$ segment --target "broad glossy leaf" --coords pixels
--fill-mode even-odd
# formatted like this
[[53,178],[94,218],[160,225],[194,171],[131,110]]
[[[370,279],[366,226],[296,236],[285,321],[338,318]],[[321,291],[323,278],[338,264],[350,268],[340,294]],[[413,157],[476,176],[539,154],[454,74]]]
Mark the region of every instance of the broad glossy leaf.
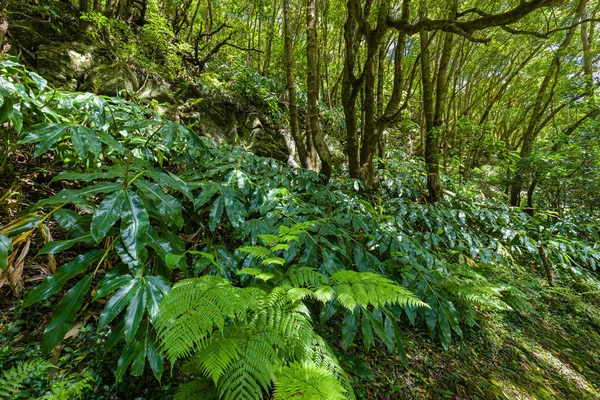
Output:
[[194,206],[196,210],[197,210],[211,200],[214,195],[219,192],[219,188],[217,185],[205,184],[200,194],[195,198],[194,202]]
[[70,239],[58,241],[54,241],[48,242],[39,250],[38,255],[51,254],[56,254],[68,249],[78,243],[83,242],[91,238],[90,234],[79,237]]
[[142,343],[136,340],[131,343],[131,344],[126,346],[124,350],[117,363],[117,369],[115,374],[117,382],[121,381],[127,369],[134,359],[134,358],[138,357],[139,352],[142,351]]
[[142,280],[139,278],[135,278],[115,293],[109,300],[99,318],[98,323],[98,329],[99,331],[105,328],[127,305],[136,294],[142,286]]
[[40,301],[46,299],[61,290],[67,280],[85,271],[88,266],[101,258],[105,250],[95,249],[85,254],[77,256],[74,260],[69,263],[64,265],[53,275],[46,277],[43,283],[35,287],[29,294],[25,300],[23,306],[29,306]]
[[37,124],[25,130],[25,137],[19,142],[23,144],[25,143],[38,142],[35,149],[34,156],[37,157],[41,155],[57,142],[64,133],[68,127],[68,125],[63,125],[52,123],[42,122],[44,123]]
[[355,337],[358,330],[359,324],[359,319],[360,313],[356,308],[353,312],[348,311],[345,316],[343,321],[342,328],[342,346],[345,350],[351,345]]
[[181,254],[177,254],[169,253],[165,255],[164,260],[168,268],[173,269],[179,262],[179,261],[185,256]]
[[132,275],[128,274],[114,276],[111,279],[105,280],[104,279],[99,283],[99,287],[93,299],[96,300],[106,296],[112,293],[116,290],[129,284],[134,278]]
[[126,343],[130,344],[137,331],[140,323],[145,313],[147,297],[146,293],[147,291],[145,281],[133,297],[130,302],[125,315],[124,335]]
[[224,200],[222,196],[221,196],[216,199],[211,208],[209,214],[209,226],[210,230],[214,232],[222,217],[224,206]]
[[13,250],[12,240],[7,236],[4,234],[0,234],[0,270],[1,270],[5,269],[7,265],[8,253]]
[[175,175],[168,172],[164,172],[158,169],[150,171],[145,174],[150,177],[156,181],[160,186],[166,189],[172,189],[180,192],[184,194],[189,200],[193,201],[193,197],[191,192],[187,184],[180,178]]
[[146,358],[147,347],[148,335],[144,333],[144,337],[139,337],[135,339],[140,343],[140,347],[136,351],[133,358],[131,366],[131,370],[130,372],[132,376],[139,376],[143,375]]
[[180,202],[172,196],[163,192],[163,190],[158,186],[150,183],[142,179],[138,179],[135,184],[144,194],[152,200],[156,208],[157,212],[164,216],[167,221],[170,221],[169,226],[172,222],[179,228],[183,227],[184,220],[183,222],[182,208]]
[[58,205],[64,203],[71,203],[79,205],[86,202],[83,200],[100,194],[113,192],[123,188],[123,184],[116,182],[101,182],[96,184],[87,186],[85,188],[78,190],[71,190],[63,189],[55,195],[50,198],[39,201],[33,206],[35,209],[50,205]]
[[110,149],[114,150],[119,153],[123,153],[124,151],[123,145],[119,142],[109,133],[101,129],[100,129],[95,132],[97,133],[100,140],[101,141],[107,145]]
[[149,227],[147,238],[149,246],[156,251],[157,255],[161,258],[165,257],[167,253],[171,252],[172,248],[170,243],[166,240],[158,236],[158,232],[153,228]]
[[162,353],[158,351],[156,344],[156,340],[155,336],[152,331],[152,334],[148,337],[147,348],[147,353],[146,355],[151,368],[155,377],[160,381],[162,374],[164,370],[164,359]]
[[67,231],[69,231],[77,224],[81,217],[79,214],[72,210],[61,208],[53,213],[53,217],[60,226]]
[[91,235],[98,244],[105,237],[109,230],[116,222],[121,217],[121,213],[126,197],[125,189],[114,192],[107,196],[99,205],[92,218],[91,229]]
[[147,240],[147,234],[149,226],[149,218],[148,213],[144,206],[142,201],[136,193],[130,190],[125,190],[125,200],[122,208],[121,217],[121,238],[126,249],[133,259],[138,260],[140,251],[145,247]]
[[227,196],[223,196],[225,197],[225,209],[228,217],[230,221],[234,228],[239,228],[244,224],[246,211],[244,206],[238,199]]
[[42,339],[42,349],[46,354],[61,342],[65,335],[73,326],[77,312],[81,306],[85,295],[89,291],[93,274],[88,274],[65,294],[56,307],[52,318],[48,326],[45,330]]
[[158,314],[159,307],[161,303],[163,298],[168,292],[170,288],[165,280],[159,277],[155,276],[148,276],[146,279],[146,297],[147,295],[146,307],[151,321],[155,321],[154,320]]
[[47,80],[42,77],[38,74],[32,71],[27,71],[27,72],[31,79],[35,82],[37,86],[40,91],[44,91],[47,86]]
[[70,133],[74,148],[80,157],[85,158],[90,153],[95,156],[98,156],[102,150],[102,146],[97,134],[91,129],[81,125],[71,126]]
[[122,178],[124,175],[124,168],[120,166],[111,167],[111,168],[107,170],[92,172],[74,172],[68,171],[59,173],[56,177],[52,179],[52,182],[58,181],[69,180],[77,180],[81,181],[90,182],[94,180],[103,179],[107,179]]

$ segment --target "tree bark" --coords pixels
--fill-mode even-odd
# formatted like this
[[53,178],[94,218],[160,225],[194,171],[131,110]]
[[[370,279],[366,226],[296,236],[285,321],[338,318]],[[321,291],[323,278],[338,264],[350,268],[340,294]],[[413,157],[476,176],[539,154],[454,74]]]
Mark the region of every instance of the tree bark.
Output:
[[307,80],[308,102],[308,122],[314,145],[321,161],[321,165],[320,174],[324,176],[326,183],[329,179],[332,171],[331,166],[331,153],[324,139],[319,120],[319,113],[317,103],[319,92],[317,34],[317,23],[316,0],[308,0],[307,9]]
[[284,52],[285,64],[286,80],[288,96],[288,105],[290,120],[290,128],[292,137],[296,144],[296,148],[300,159],[300,163],[303,168],[309,168],[309,160],[306,147],[302,139],[300,132],[298,109],[296,95],[295,85],[294,62],[293,45],[289,17],[289,0],[284,0],[283,8],[284,20]]

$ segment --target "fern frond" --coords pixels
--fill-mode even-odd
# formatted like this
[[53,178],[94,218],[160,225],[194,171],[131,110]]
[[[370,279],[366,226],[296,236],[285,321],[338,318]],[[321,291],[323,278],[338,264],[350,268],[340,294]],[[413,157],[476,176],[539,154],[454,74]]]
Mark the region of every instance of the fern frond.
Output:
[[[225,372],[217,382],[219,397],[224,400],[259,400],[263,398],[263,393],[268,391],[274,376],[274,366],[281,363],[275,348],[279,339],[277,334],[265,331],[259,334],[254,334],[248,337],[243,341],[240,353],[230,364]],[[211,351],[212,346],[210,345],[197,355],[201,357]]]
[[0,378],[0,398],[14,398],[24,387],[25,381],[32,376],[38,376],[45,373],[49,369],[55,366],[44,360],[28,360],[24,362],[14,365],[10,369],[2,371]]
[[216,389],[213,383],[209,380],[195,379],[187,383],[179,385],[178,389],[174,397],[174,400],[218,400]]
[[497,288],[489,286],[473,286],[469,287],[465,286],[457,287],[459,286],[452,286],[447,288],[451,293],[455,294],[459,298],[478,305],[498,310],[512,310],[512,307],[507,304],[501,297],[501,293]]
[[262,260],[272,256],[272,251],[269,249],[265,247],[259,246],[242,246],[244,247],[239,247],[237,250]]
[[195,348],[202,344],[203,342],[214,329],[223,330],[227,321],[244,321],[248,312],[258,308],[260,299],[265,293],[257,289],[242,289],[231,286],[225,279],[213,276],[207,276],[200,278],[183,280],[176,284],[163,300],[160,309],[157,320],[155,324],[162,342],[162,348],[171,362],[179,358],[189,356]]
[[240,275],[249,275],[257,279],[261,280],[265,282],[274,278],[276,275],[273,273],[263,271],[257,268],[246,268],[236,272]]
[[94,379],[91,375],[86,373],[82,374],[73,374],[65,376],[59,381],[52,383],[50,392],[37,399],[39,400],[68,400],[84,398],[84,392],[88,390],[92,390],[92,383]]
[[293,363],[286,367],[279,370],[275,379],[274,399],[279,400],[291,400],[299,398],[310,400],[342,400],[346,399],[346,391],[333,373],[326,368],[309,362],[302,363]]
[[306,287],[315,288],[325,284],[327,284],[327,277],[310,267],[300,267],[293,265],[285,272],[285,278],[278,284],[283,285],[288,284],[293,287]]
[[407,289],[384,277],[376,273],[362,272],[357,272],[348,270],[344,270],[336,273],[330,277],[329,284],[335,288],[336,292],[336,296],[341,305],[349,310],[353,310],[357,305],[364,308],[370,305],[378,309],[387,304],[399,304],[400,306],[425,307],[429,307]]
[[280,257],[272,256],[273,257],[268,257],[262,260],[262,263],[265,265],[272,265],[274,264],[282,266],[284,265],[285,261],[284,259]]

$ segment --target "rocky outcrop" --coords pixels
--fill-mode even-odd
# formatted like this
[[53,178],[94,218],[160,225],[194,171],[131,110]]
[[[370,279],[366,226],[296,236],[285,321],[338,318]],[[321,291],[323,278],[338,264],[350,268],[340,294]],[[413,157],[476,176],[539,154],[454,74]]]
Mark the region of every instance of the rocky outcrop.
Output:
[[154,78],[150,78],[145,82],[136,94],[137,98],[143,101],[150,101],[154,100],[160,103],[168,103],[172,104],[176,102],[173,94],[168,84],[162,82],[158,79]]
[[139,81],[137,76],[128,65],[121,63],[109,63],[108,60],[102,60],[96,64],[94,69],[89,71],[81,88],[83,90],[90,91],[100,95],[117,96],[122,91],[132,94],[137,92],[140,87]]
[[94,64],[92,47],[78,42],[66,42],[40,45],[37,54],[37,70],[39,74],[43,76],[53,85],[59,89],[69,90],[73,91],[78,90],[80,84],[85,78],[86,73],[92,68]]
[[278,127],[273,126],[267,118],[250,110],[242,110],[231,104],[216,103],[206,98],[200,99],[191,99],[176,110],[182,122],[190,126],[197,134],[212,138],[217,144],[228,143],[238,145],[260,156],[270,157],[287,162],[289,153],[285,140]]

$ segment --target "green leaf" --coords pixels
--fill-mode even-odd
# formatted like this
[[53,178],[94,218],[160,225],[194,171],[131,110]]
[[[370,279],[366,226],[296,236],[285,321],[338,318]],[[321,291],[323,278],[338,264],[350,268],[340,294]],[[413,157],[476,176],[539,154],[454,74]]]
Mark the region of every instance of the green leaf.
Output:
[[148,276],[146,283],[147,287],[146,294],[147,298],[146,303],[146,307],[151,321],[153,322],[158,314],[159,308],[163,298],[168,292],[170,288],[167,282],[162,279],[162,278],[154,276]]
[[23,132],[27,135],[19,142],[22,144],[34,142],[39,142],[35,149],[34,156],[37,157],[41,155],[57,142],[69,126],[52,123],[43,122],[32,126]]
[[136,294],[139,290],[142,284],[141,278],[137,278],[131,280],[127,285],[123,287],[114,294],[107,303],[98,320],[98,331],[103,329],[120,313]]
[[182,208],[180,202],[172,196],[163,192],[161,188],[142,179],[138,179],[135,183],[136,186],[153,201],[157,211],[162,215],[166,217],[165,220],[172,222],[167,225],[175,224],[179,228],[183,227],[184,220],[183,222]]
[[96,293],[93,300],[97,300],[110,294],[115,291],[115,290],[124,286],[131,282],[135,278],[129,274],[119,275],[107,280],[102,280],[101,284]]
[[49,352],[63,340],[65,334],[73,327],[76,314],[82,304],[84,295],[89,291],[93,274],[88,274],[65,294],[56,307],[54,314],[48,326],[45,330],[42,339],[42,349],[45,353]]
[[244,224],[246,211],[244,206],[241,202],[237,201],[233,198],[225,195],[225,209],[228,217],[230,221],[234,228],[239,228]]
[[38,74],[32,71],[27,71],[28,74],[35,83],[40,91],[44,91],[46,89],[47,85],[47,80],[42,77]]
[[210,230],[214,232],[222,217],[224,205],[224,201],[222,196],[217,198],[213,204],[209,213],[209,226]]
[[130,190],[125,190],[125,201],[122,208],[121,217],[121,237],[126,250],[130,254],[133,259],[137,260],[139,256],[139,252],[145,247],[147,240],[146,236],[149,228],[149,218],[148,213],[144,206],[142,201],[137,194]]
[[0,234],[0,270],[1,270],[5,269],[7,265],[8,253],[8,252],[13,250],[12,240],[7,236],[4,234]]
[[168,268],[173,269],[179,262],[184,256],[183,254],[177,254],[170,253],[166,254],[164,259],[166,264]]
[[97,134],[91,129],[80,125],[72,126],[70,130],[73,147],[80,157],[85,158],[90,153],[97,157],[102,150],[102,146]]
[[173,189],[182,193],[191,201],[193,201],[192,194],[188,186],[185,182],[175,175],[170,173],[155,169],[156,170],[148,171],[146,175],[150,177],[156,181],[161,187],[168,189]]
[[108,146],[119,153],[123,153],[124,151],[123,145],[114,138],[111,134],[100,129],[96,131],[101,142],[105,143]]
[[161,352],[158,351],[156,344],[156,339],[154,335],[152,335],[148,338],[147,347],[147,358],[154,375],[156,379],[160,381],[162,374],[164,370],[164,359]]
[[56,254],[70,248],[79,242],[83,242],[91,238],[90,234],[79,237],[71,239],[58,241],[54,241],[48,242],[40,249],[37,255],[52,254]]
[[353,313],[348,310],[344,318],[342,326],[342,348],[346,349],[351,345],[355,337],[358,330],[359,324],[359,319],[360,313],[356,308]]
[[110,167],[110,169],[105,171],[88,172],[82,172],[66,171],[60,172],[57,176],[53,178],[51,182],[66,180],[74,181],[75,180],[89,182],[100,179],[110,179],[119,178],[124,176],[124,168],[120,166],[115,167]]
[[79,190],[69,190],[63,189],[55,195],[47,199],[41,200],[34,204],[33,208],[36,209],[50,205],[55,205],[65,203],[71,203],[79,205],[83,204],[85,199],[104,193],[108,193],[117,191],[123,188],[123,184],[118,182],[101,182],[91,185]]
[[121,216],[121,212],[126,198],[125,190],[124,189],[115,192],[107,196],[99,205],[92,218],[91,228],[91,235],[98,244],[105,237],[109,230]]
[[125,316],[124,335],[126,343],[130,344],[137,331],[142,318],[145,312],[147,299],[146,294],[146,286],[143,284],[133,297],[127,309]]
[[74,260],[69,263],[64,265],[54,274],[45,278],[43,283],[35,287],[28,295],[23,304],[26,307],[42,300],[44,300],[61,290],[67,280],[85,271],[88,266],[102,257],[104,250],[96,249],[85,254],[77,256]]
[[196,198],[194,201],[195,210],[197,210],[211,200],[212,198],[219,190],[218,186],[214,185],[204,185],[202,191]]

